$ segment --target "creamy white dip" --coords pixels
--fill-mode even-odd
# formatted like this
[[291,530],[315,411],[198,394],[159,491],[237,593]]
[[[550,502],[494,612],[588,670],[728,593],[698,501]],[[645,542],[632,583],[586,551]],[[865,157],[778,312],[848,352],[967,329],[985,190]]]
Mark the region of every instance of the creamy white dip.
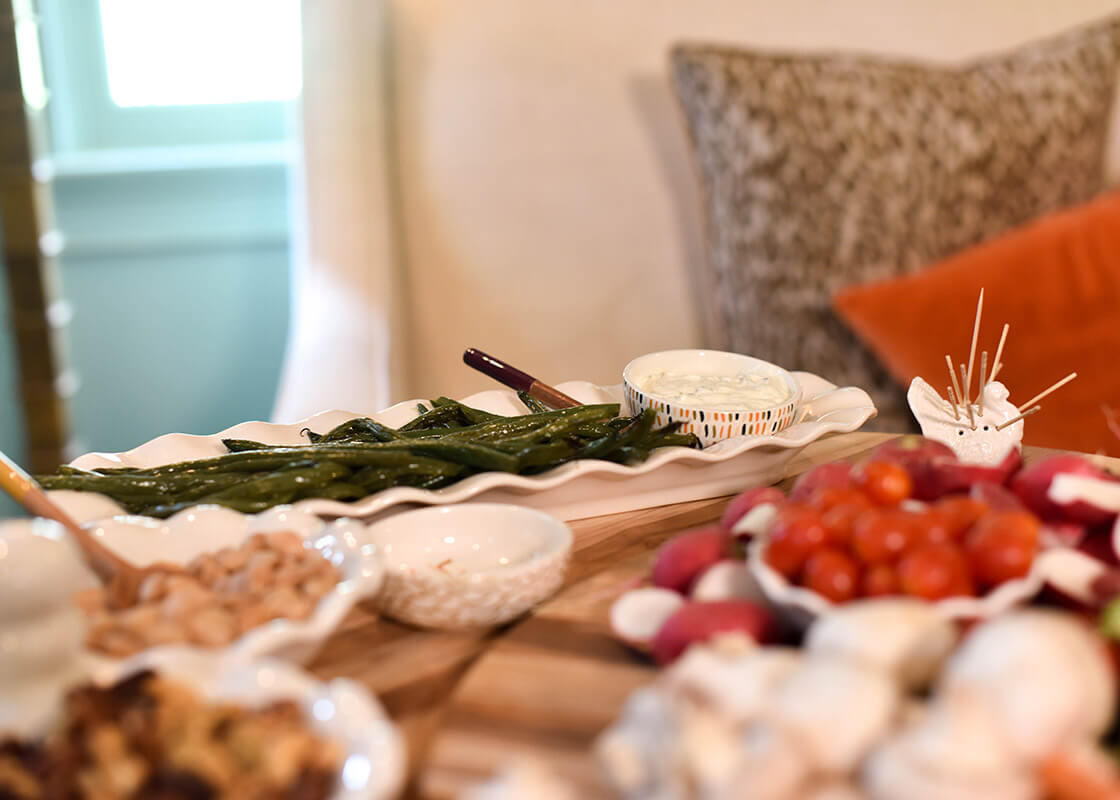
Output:
[[783,403],[791,397],[792,393],[786,383],[779,376],[770,376],[757,373],[744,373],[736,375],[699,375],[668,372],[652,373],[637,383],[637,388],[648,394],[678,405],[723,411],[762,410]]

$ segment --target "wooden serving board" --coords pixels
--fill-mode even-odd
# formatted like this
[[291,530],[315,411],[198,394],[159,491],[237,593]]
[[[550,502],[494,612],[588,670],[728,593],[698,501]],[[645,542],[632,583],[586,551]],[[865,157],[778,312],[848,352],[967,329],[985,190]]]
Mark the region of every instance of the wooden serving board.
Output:
[[[519,757],[538,758],[579,787],[581,798],[608,797],[590,750],[596,735],[615,718],[630,692],[653,679],[656,671],[649,661],[613,640],[607,624],[607,612],[615,597],[647,577],[653,553],[666,540],[680,531],[718,520],[729,498],[716,498],[571,522],[575,538],[573,561],[561,591],[526,618],[496,631],[453,633],[422,631],[378,618],[371,608],[356,609],[311,665],[311,671],[323,678],[345,676],[359,680],[376,693],[405,734],[409,745],[410,781],[406,797],[450,798]],[[859,457],[891,436],[858,432],[816,441],[790,462],[786,482],[819,463]],[[1052,451],[1025,448],[1028,461]]]

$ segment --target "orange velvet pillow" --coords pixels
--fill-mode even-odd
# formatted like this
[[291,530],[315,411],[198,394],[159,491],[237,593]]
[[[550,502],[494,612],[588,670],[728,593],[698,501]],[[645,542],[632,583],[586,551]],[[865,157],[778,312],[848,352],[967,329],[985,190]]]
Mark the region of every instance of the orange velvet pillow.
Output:
[[944,393],[949,380],[944,354],[951,354],[956,364],[967,361],[978,291],[985,288],[985,300],[975,372],[979,372],[979,352],[985,348],[993,359],[1004,322],[1011,326],[1002,358],[1005,365],[998,378],[1009,387],[1011,401],[1021,404],[1073,370],[1080,377],[1040,402],[1042,410],[1026,420],[1025,443],[1120,456],[1120,442],[1108,429],[1103,407],[1120,408],[1120,192],[1105,195],[1085,205],[1047,216],[905,277],[844,290],[832,299],[837,313],[879,357],[894,377],[905,384],[920,375]]

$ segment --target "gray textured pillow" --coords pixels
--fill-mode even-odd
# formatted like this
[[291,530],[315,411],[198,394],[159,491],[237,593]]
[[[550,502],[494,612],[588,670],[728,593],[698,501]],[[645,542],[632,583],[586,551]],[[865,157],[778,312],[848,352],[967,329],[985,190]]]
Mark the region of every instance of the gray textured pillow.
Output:
[[902,391],[830,309],[830,297],[841,288],[914,270],[1048,211],[1087,200],[1102,188],[1104,152],[1120,56],[1120,18],[1115,18],[953,69],[851,55],[787,55],[701,45],[676,46],[671,57],[672,77],[686,115],[706,199],[712,313],[720,340],[712,344],[869,389],[880,410],[878,428],[901,430],[912,425]]

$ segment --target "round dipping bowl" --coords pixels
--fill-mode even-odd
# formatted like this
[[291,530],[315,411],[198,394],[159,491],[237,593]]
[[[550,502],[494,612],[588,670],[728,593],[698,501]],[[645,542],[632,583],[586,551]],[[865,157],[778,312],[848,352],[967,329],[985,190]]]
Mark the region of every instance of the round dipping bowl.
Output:
[[[631,415],[652,407],[656,413],[655,425],[659,427],[677,421],[681,422],[681,432],[696,434],[704,447],[731,438],[752,435],[770,435],[786,429],[794,422],[802,399],[802,389],[792,374],[778,366],[746,355],[720,351],[695,349],[656,352],[639,357],[630,362],[623,371],[625,397]],[[684,404],[674,399],[647,392],[640,388],[650,376],[661,373],[676,373],[688,375],[730,377],[747,374],[758,374],[777,379],[789,389],[789,396],[778,404],[756,409],[714,409],[698,405]]]
[[554,593],[561,585],[572,549],[572,534],[567,525],[543,513],[513,505],[479,503],[435,507],[403,513],[375,523],[368,528],[369,540],[377,545],[386,566],[385,580],[377,599],[380,610],[389,617],[422,627],[444,629],[467,629],[500,625],[516,618]]

